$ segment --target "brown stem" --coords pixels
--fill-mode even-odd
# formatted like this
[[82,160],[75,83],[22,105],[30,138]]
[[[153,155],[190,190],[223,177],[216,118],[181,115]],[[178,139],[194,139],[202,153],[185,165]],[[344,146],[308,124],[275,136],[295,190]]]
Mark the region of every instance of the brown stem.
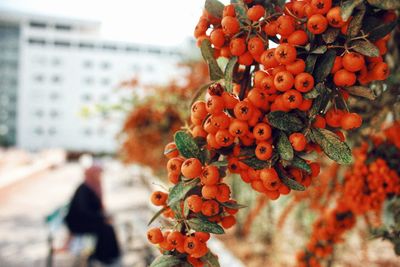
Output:
[[239,94],[239,99],[242,100],[244,99],[247,88],[250,78],[250,67],[248,66],[246,66],[246,69],[245,69],[243,78],[240,85],[241,85],[240,91]]

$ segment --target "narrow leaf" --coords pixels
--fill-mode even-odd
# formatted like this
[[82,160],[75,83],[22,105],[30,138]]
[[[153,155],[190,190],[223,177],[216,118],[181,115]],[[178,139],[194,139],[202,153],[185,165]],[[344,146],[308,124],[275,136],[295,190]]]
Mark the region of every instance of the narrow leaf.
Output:
[[218,260],[218,256],[209,251],[208,252],[205,256],[201,257],[201,261],[204,262],[206,267],[220,267],[219,261]]
[[304,128],[304,124],[303,123],[296,115],[289,113],[281,111],[272,111],[274,112],[270,112],[267,116],[270,125],[271,125],[278,129],[289,132],[299,131],[303,129]]
[[233,86],[233,74],[235,66],[237,62],[237,57],[231,57],[225,69],[225,75],[224,73],[225,79],[225,85],[226,89],[228,92],[232,92]]
[[327,46],[323,45],[321,46],[320,46],[311,51],[312,54],[324,54],[327,50]]
[[167,208],[168,207],[164,207],[161,209],[156,213],[155,213],[148,223],[148,227],[149,226],[163,213]]
[[225,233],[223,228],[219,225],[217,223],[211,222],[205,219],[197,218],[193,218],[187,221],[187,222],[191,229],[195,230],[196,231],[206,232],[216,234],[223,234]]
[[315,66],[314,73],[313,71],[315,82],[317,83],[321,82],[330,74],[336,55],[336,51],[333,49],[329,49],[326,53],[319,57],[319,58]]
[[314,70],[316,62],[318,58],[318,55],[316,54],[310,54],[306,59],[306,67],[305,71],[308,73],[312,74]]
[[217,0],[206,0],[205,4],[205,8],[207,11],[209,13],[215,17],[219,18],[223,18],[222,17],[224,6],[222,3]]
[[222,206],[233,209],[239,209],[246,208],[247,206],[242,204],[231,202],[224,202],[220,204],[222,205]]
[[258,158],[254,156],[252,157],[251,157],[240,160],[241,161],[250,167],[256,170],[260,170],[270,165],[271,163],[268,161],[263,161],[258,159]]
[[305,160],[299,157],[295,156],[291,162],[290,163],[291,166],[296,167],[305,171],[308,173],[311,173],[311,169],[310,167]]
[[359,10],[353,17],[349,24],[349,26],[347,32],[348,36],[350,37],[354,37],[358,35],[362,26],[362,22],[365,14],[365,6],[363,5],[364,8]]
[[222,160],[220,161],[216,161],[211,163],[210,165],[216,166],[219,167],[224,167],[228,166],[229,162],[226,160]]
[[177,147],[181,155],[187,158],[195,158],[200,159],[201,157],[200,150],[198,146],[194,140],[193,140],[192,136],[184,131],[179,131],[175,133],[174,140]]
[[293,147],[292,146],[287,136],[284,132],[280,131],[279,133],[277,145],[278,152],[281,158],[289,161],[293,159],[294,155]]
[[330,27],[322,34],[322,37],[324,41],[326,44],[330,44],[334,42],[336,39],[340,32],[340,30],[336,28]]
[[358,96],[366,98],[370,100],[374,100],[376,97],[376,93],[375,95],[374,91],[367,87],[361,86],[352,86],[346,88],[346,91],[352,95]]
[[306,189],[303,185],[299,183],[295,180],[290,177],[286,172],[286,171],[280,168],[277,168],[277,171],[281,181],[292,190],[300,191],[304,191]]
[[362,3],[364,1],[362,0],[348,0],[343,2],[342,1],[341,8],[341,15],[343,20],[346,21],[349,19],[355,7]]
[[381,22],[375,27],[371,30],[367,32],[369,33],[368,39],[372,42],[374,42],[382,38],[388,34],[395,28],[397,24],[397,20],[396,20],[389,23],[381,23]]
[[336,134],[328,130],[324,129],[312,129],[313,138],[317,144],[319,144],[327,156],[340,164],[350,164],[352,161],[352,157],[351,150],[345,142],[342,142]]
[[215,58],[214,57],[214,51],[209,40],[206,39],[202,41],[201,46],[201,52],[203,57],[208,64],[210,75],[210,79],[214,81],[217,80],[221,79],[223,76],[222,70],[220,68]]
[[180,259],[175,256],[171,255],[161,255],[154,260],[150,266],[151,267],[174,267],[179,266],[182,262]]
[[367,0],[370,5],[377,7],[381,9],[390,10],[392,10],[400,8],[400,1],[398,0]]
[[167,202],[168,206],[171,206],[179,201],[183,200],[186,195],[190,190],[196,186],[199,181],[199,179],[193,179],[192,181],[186,182],[182,181],[177,184],[173,187],[171,189],[168,197],[168,201]]
[[357,52],[363,55],[370,57],[376,57],[380,55],[379,49],[373,44],[371,42],[364,40],[356,40],[351,43],[352,49]]

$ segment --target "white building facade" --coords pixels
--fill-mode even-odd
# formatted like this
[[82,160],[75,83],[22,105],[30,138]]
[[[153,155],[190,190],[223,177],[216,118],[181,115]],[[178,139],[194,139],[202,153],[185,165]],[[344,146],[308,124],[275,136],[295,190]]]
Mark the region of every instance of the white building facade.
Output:
[[[116,151],[117,145],[115,137],[121,128],[122,118],[118,119],[106,120],[100,116],[83,117],[80,111],[86,106],[95,103],[108,106],[119,103],[120,99],[130,95],[130,90],[115,89],[121,81],[137,76],[143,84],[162,84],[179,74],[176,65],[182,58],[181,53],[173,48],[167,49],[158,47],[117,42],[102,39],[98,34],[100,25],[98,23],[47,17],[42,17],[0,13],[0,44],[10,48],[11,52],[7,50],[0,51],[0,73],[1,77],[0,92],[1,107],[0,112],[0,125],[7,125],[0,129],[0,134],[7,132],[6,136],[18,146],[25,149],[34,150],[51,147],[59,147],[72,151],[87,151],[99,153],[104,152],[108,153]],[[7,81],[3,82],[3,73],[6,73]],[[8,115],[2,117],[3,109]],[[8,35],[2,33],[2,28]],[[4,57],[4,51],[8,51]]]

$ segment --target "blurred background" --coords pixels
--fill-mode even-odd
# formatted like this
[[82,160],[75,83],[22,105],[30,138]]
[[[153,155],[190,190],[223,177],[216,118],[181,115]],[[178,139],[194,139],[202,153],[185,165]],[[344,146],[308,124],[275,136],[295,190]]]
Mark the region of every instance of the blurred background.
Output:
[[[184,126],[188,118],[190,101],[197,89],[208,81],[207,66],[203,64],[193,36],[193,30],[202,12],[204,0],[135,1],[121,0],[107,1],[79,0],[0,0],[0,267],[51,266],[85,266],[84,259],[93,247],[92,239],[84,237],[76,240],[76,246],[65,251],[58,251],[67,237],[67,231],[62,222],[66,206],[83,178],[83,170],[95,162],[101,162],[103,169],[104,206],[112,216],[123,253],[122,266],[147,266],[158,253],[146,240],[147,223],[155,211],[148,200],[152,190],[162,188],[167,181],[164,168],[166,162],[162,155],[165,145],[172,140],[173,132]],[[310,233],[309,227],[316,215],[302,212],[304,205],[293,211],[284,229],[283,223],[292,207],[288,198],[283,198],[271,204],[236,179],[232,181],[238,201],[254,208],[239,211],[239,225],[220,240],[215,238],[210,243],[211,249],[219,256],[222,266],[292,266],[295,261],[295,252],[302,247]],[[377,240],[365,245],[366,231],[355,231],[348,245],[340,248],[337,266],[387,266],[399,266],[391,245]]]

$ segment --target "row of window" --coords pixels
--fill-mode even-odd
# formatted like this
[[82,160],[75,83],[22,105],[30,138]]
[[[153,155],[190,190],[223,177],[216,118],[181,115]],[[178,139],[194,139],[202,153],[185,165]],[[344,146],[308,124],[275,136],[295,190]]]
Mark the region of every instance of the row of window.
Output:
[[[35,127],[34,126],[33,133],[37,135],[45,135],[47,131],[47,133],[48,135],[53,136],[57,134],[58,133],[58,129],[54,127],[46,128],[39,126]],[[103,136],[106,134],[106,130],[103,128],[101,127],[96,130],[90,128],[86,128],[81,130],[82,135],[89,136],[97,135],[99,136]]]
[[[31,21],[29,24],[29,25],[31,28],[42,29],[46,29],[47,27],[51,27],[51,25],[44,23],[46,22]],[[72,25],[62,24],[55,24],[53,27],[54,29],[62,31],[70,31],[74,28],[73,27]]]
[[64,40],[49,41],[45,39],[39,38],[29,38],[28,41],[29,44],[34,45],[46,46],[48,45],[58,47],[77,47],[85,49],[97,49],[111,51],[121,51],[147,53],[154,54],[158,54],[173,55],[178,56],[182,55],[180,52],[171,50],[167,51],[167,50],[164,51],[158,48],[148,48],[137,46],[132,45],[124,46],[120,46],[112,44],[100,44],[88,42],[82,42],[76,43]]

